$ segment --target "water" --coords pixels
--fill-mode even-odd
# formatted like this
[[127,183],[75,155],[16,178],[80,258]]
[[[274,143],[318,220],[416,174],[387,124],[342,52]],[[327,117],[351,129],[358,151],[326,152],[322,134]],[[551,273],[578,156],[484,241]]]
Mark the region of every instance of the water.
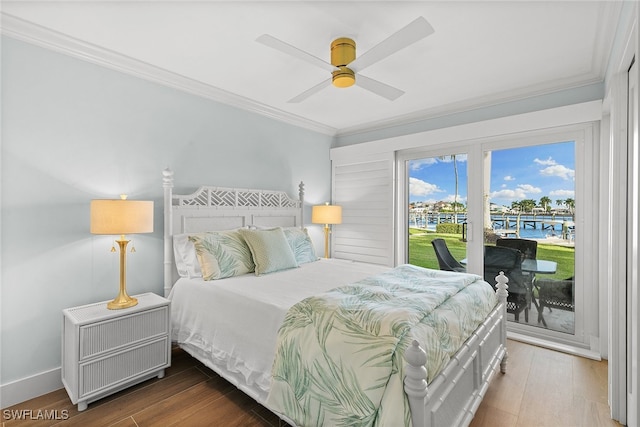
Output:
[[[573,231],[573,220],[571,216],[565,215],[566,216],[558,215],[554,216],[546,215],[521,215],[520,222],[519,234],[521,238],[536,239],[542,239],[550,237],[555,237],[562,238],[562,221],[568,221]],[[509,231],[515,232],[516,216],[510,216],[504,217],[501,215],[491,215],[494,222],[494,229],[498,230],[505,228],[504,223],[500,221],[508,217],[509,223]],[[416,218],[411,217],[409,221],[409,227],[425,228],[425,219],[420,217]],[[437,221],[433,215],[430,221],[427,220],[426,229],[432,232],[436,230]],[[462,214],[458,214],[458,223],[464,223],[466,220],[466,216]],[[556,224],[545,224],[545,229],[542,229],[542,221],[550,222],[555,220]],[[535,230],[530,223],[524,223],[527,221],[533,221],[537,221]],[[441,221],[443,222],[444,215],[441,215]]]

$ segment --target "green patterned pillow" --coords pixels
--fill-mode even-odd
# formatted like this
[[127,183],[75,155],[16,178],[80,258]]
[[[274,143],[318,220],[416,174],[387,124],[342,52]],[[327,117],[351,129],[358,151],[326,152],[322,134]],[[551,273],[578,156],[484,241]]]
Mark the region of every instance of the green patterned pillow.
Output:
[[249,248],[237,229],[228,231],[210,232],[194,235],[190,235],[189,239],[194,245],[204,280],[212,280],[246,274],[254,271],[254,265]]
[[256,275],[264,274],[292,268],[298,267],[295,257],[288,243],[282,228],[276,228],[268,230],[253,230],[243,229],[239,230],[250,249],[255,265],[255,271]]
[[288,227],[283,229],[286,238],[291,248],[298,265],[318,260],[311,240],[306,229],[302,229],[294,227]]

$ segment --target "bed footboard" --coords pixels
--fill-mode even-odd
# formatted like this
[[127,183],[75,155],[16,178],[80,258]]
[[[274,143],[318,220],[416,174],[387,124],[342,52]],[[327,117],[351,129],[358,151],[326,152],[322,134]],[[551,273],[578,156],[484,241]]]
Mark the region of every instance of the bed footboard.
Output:
[[465,426],[470,423],[494,375],[499,369],[503,374],[506,370],[507,353],[506,346],[506,318],[507,278],[502,272],[496,277],[498,302],[494,309],[454,356],[442,372],[428,385],[426,381],[426,354],[416,340],[405,352],[406,367],[405,372],[404,387],[410,404],[413,427],[423,426],[428,427],[445,426]]

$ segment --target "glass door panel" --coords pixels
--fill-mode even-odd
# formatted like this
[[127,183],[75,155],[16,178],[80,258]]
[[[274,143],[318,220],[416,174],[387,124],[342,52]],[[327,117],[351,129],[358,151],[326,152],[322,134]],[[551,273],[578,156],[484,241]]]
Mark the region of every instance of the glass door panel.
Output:
[[434,269],[465,271],[465,266],[460,262],[467,257],[466,241],[467,221],[467,155],[463,153],[418,158],[407,160],[406,167],[408,178],[408,263]]
[[489,151],[484,153],[485,184],[484,231],[484,259],[485,281],[502,271],[510,277],[509,288],[508,321],[573,335],[575,331],[575,200],[575,142],[568,141],[555,143]]

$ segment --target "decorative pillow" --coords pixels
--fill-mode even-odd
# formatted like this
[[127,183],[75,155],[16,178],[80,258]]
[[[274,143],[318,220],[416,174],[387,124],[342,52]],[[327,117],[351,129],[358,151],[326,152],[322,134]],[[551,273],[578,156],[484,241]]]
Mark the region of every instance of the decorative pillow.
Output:
[[193,242],[204,280],[212,280],[245,274],[254,271],[254,265],[249,248],[238,230],[230,230],[228,231],[210,232],[199,234],[189,236],[189,240]]
[[[202,273],[200,267],[193,242],[189,240],[189,234],[179,234],[173,236],[173,245],[175,262],[178,273],[180,277],[191,278],[202,277]],[[203,236],[205,234],[200,232],[199,236]]]
[[286,269],[298,267],[295,257],[288,243],[282,228],[276,228],[268,230],[251,230],[243,229],[239,230],[250,249],[255,265],[255,274],[259,275],[278,271]]
[[318,260],[311,240],[306,229],[302,229],[295,227],[288,227],[283,229],[284,234],[298,264],[298,265]]

